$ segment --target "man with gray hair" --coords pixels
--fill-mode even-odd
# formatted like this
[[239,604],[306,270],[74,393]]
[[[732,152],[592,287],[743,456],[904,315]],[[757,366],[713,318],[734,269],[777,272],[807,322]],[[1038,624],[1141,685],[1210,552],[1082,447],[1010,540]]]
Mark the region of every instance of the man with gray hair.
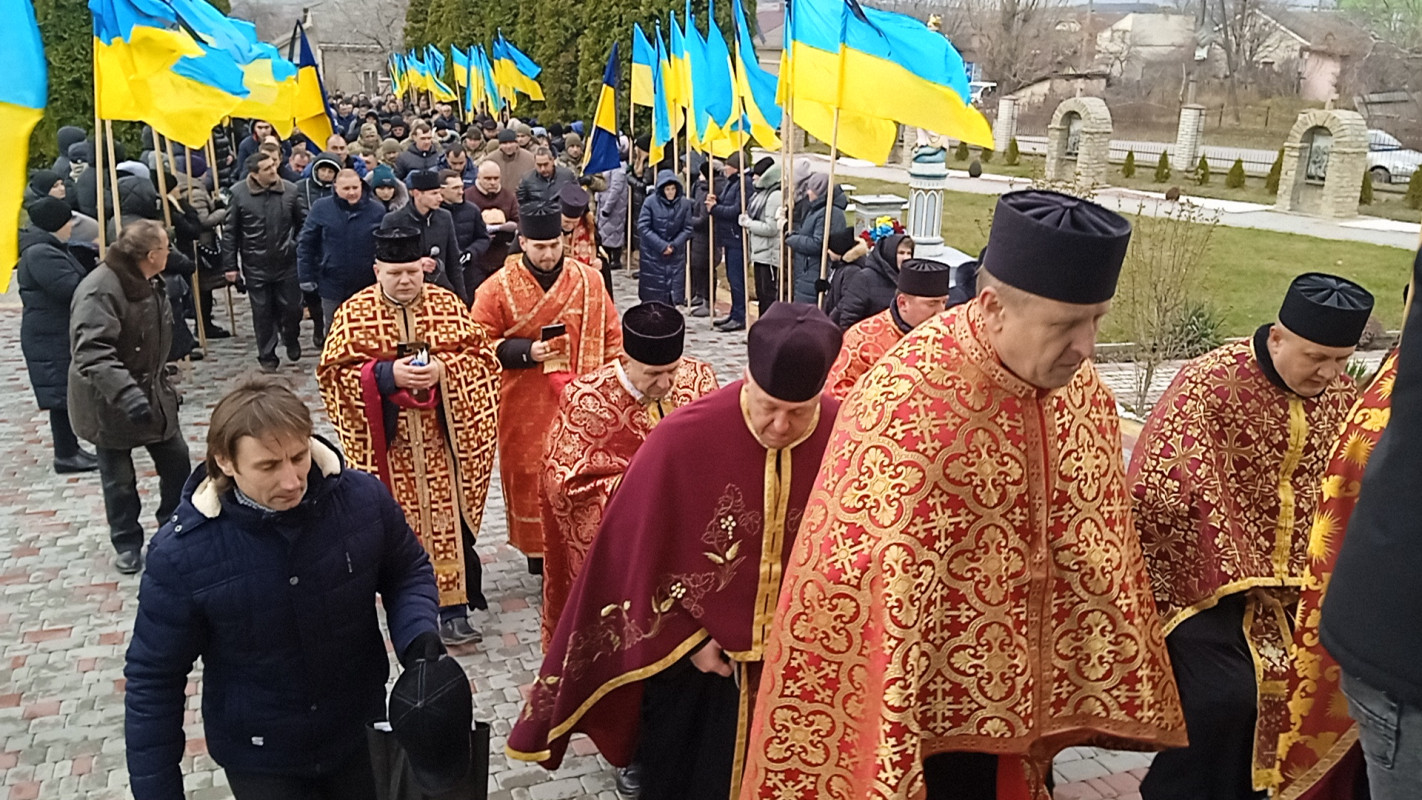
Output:
[[576,180],[573,172],[566,167],[556,163],[551,149],[545,146],[534,149],[534,170],[524,175],[516,191],[521,216],[559,213],[561,207],[558,198],[562,188]]

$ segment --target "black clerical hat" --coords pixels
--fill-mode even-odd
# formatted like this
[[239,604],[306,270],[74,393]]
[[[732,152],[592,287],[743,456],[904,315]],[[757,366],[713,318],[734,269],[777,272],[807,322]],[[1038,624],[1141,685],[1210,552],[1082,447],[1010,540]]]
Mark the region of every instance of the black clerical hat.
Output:
[[1290,331],[1312,342],[1327,347],[1352,347],[1356,346],[1370,316],[1374,303],[1373,295],[1358,284],[1341,277],[1316,272],[1299,275],[1290,284],[1278,315],[1279,322]]
[[945,297],[949,294],[951,274],[951,267],[944,263],[929,259],[912,258],[906,261],[901,265],[897,281],[897,292],[907,295],[922,297]]
[[430,170],[417,170],[409,174],[409,188],[413,190],[424,191],[431,191],[441,189],[441,184],[437,172]]
[[1132,230],[1126,218],[1090,201],[1050,191],[1028,190],[1003,194],[997,203],[987,248],[982,265],[993,276],[1004,283],[1034,295],[1072,304],[1096,304],[1113,298]]
[[527,214],[522,215],[519,224],[519,232],[522,237],[532,241],[548,241],[559,239],[562,235],[562,213],[554,212],[555,213]]
[[652,366],[663,366],[671,364],[682,356],[684,348],[685,324],[684,317],[674,306],[658,301],[649,301],[629,308],[622,316],[623,346],[628,357],[637,362]]
[[442,794],[457,788],[470,770],[472,762],[472,691],[467,677],[455,658],[442,654],[435,660],[418,660],[397,679],[389,698],[389,724],[394,735],[406,752],[416,784],[427,794]]
[[558,196],[562,216],[570,218],[580,218],[586,214],[589,206],[590,200],[588,192],[582,187],[576,184],[568,184],[561,189]]
[[376,261],[392,264],[404,264],[418,261],[423,256],[421,234],[417,229],[406,227],[387,228],[374,231],[375,243],[375,257]]
[[818,307],[811,304],[775,302],[750,328],[748,334],[748,364],[750,373],[756,384],[774,398],[791,403],[805,402],[817,396],[821,391],[842,343],[842,332]]

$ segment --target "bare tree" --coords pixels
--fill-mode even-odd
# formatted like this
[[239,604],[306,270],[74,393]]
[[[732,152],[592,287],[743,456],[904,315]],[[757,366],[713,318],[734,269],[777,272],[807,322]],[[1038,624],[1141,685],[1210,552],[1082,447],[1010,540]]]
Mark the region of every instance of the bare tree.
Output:
[[1268,15],[1270,0],[1205,0],[1208,20],[1212,26],[1225,60],[1228,100],[1235,123],[1241,123],[1238,88],[1241,79],[1249,79],[1258,67],[1263,53],[1273,36],[1277,35],[1278,27]]

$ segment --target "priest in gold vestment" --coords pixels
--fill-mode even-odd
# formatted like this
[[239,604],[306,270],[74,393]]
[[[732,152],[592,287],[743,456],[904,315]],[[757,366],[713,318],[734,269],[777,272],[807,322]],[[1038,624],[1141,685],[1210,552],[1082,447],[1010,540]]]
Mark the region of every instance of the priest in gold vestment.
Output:
[[545,546],[541,640],[546,651],[574,580],[581,569],[611,495],[620,482],[629,462],[650,432],[667,415],[719,387],[710,364],[683,354],[686,321],[675,307],[654,300],[629,308],[622,316],[624,357],[573,381],[563,392],[554,424],[548,434],[542,475]]
[[905,262],[899,269],[896,294],[888,309],[856,323],[846,331],[841,351],[832,368],[828,382],[828,391],[838,399],[843,400],[861,376],[908,333],[945,310],[950,288],[951,268],[942,262],[914,258]]
[[1134,750],[1183,745],[1183,720],[1125,491],[1121,433],[1114,399],[1090,361],[1101,318],[1110,306],[1130,236],[1127,220],[1093,203],[1049,191],[1008,192],[999,199],[975,298],[916,328],[864,375],[841,410],[790,560],[767,648],[741,800],[999,800],[1048,797],[1052,756],[1062,748],[1083,744]]
[[1310,272],[1292,281],[1275,323],[1261,326],[1251,339],[1223,346],[1184,365],[1153,410],[1132,456],[1129,481],[1137,522],[1184,707],[1191,745],[1158,755],[1142,785],[1143,800],[1250,800],[1272,783],[1279,736],[1288,721],[1286,689],[1292,623],[1304,574],[1307,545],[1327,458],[1357,394],[1346,368],[1372,309],[1373,297],[1356,283],[1333,276]]
[[496,354],[502,367],[498,439],[499,465],[510,543],[526,555],[531,573],[541,573],[544,542],[539,490],[545,438],[556,415],[559,397],[567,383],[616,359],[621,353],[621,329],[616,310],[597,269],[566,255],[560,213],[524,215],[519,222],[522,252],[478,287],[472,309],[473,319],[496,344]]
[[468,608],[488,608],[482,591],[480,560],[474,549],[492,474],[497,423],[497,367],[489,340],[473,322],[462,300],[451,291],[423,283],[419,231],[397,228],[376,232],[376,284],[357,293],[337,308],[316,373],[324,403],[347,459],[355,467],[378,476],[392,492],[433,563],[441,608],[440,637],[448,644],[462,644],[482,638],[468,621]]

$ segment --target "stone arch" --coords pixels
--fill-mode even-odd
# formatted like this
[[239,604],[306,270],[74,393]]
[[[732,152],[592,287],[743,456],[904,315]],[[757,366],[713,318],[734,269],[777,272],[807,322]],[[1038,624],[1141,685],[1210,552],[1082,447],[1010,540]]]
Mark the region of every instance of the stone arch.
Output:
[[1286,140],[1276,204],[1278,210],[1332,218],[1356,217],[1361,183],[1366,172],[1368,147],[1366,122],[1358,112],[1345,110],[1312,109],[1301,112]]
[[1072,97],[1059,104],[1048,127],[1046,177],[1049,182],[1072,181],[1078,184],[1104,184],[1109,165],[1109,146],[1113,125],[1109,109],[1103,99],[1095,97]]

